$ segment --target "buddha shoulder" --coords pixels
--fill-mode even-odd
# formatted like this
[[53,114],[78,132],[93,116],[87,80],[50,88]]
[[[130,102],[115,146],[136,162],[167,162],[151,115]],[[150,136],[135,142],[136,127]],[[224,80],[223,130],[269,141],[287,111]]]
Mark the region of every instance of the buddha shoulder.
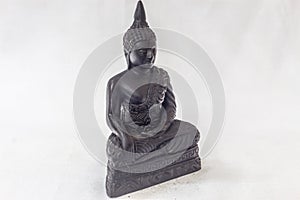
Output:
[[125,70],[121,72],[110,78],[107,84],[107,86],[111,89],[113,89],[117,83],[122,77],[126,72],[128,70]]
[[169,76],[167,72],[167,71],[162,68],[154,66],[153,65],[153,70],[155,74],[156,72],[156,75],[162,78],[169,78]]

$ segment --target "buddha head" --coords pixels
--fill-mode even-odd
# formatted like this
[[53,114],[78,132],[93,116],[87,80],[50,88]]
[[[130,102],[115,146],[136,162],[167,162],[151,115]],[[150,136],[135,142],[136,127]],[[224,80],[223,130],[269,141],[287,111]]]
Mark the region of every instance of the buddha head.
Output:
[[146,16],[143,4],[141,1],[138,1],[134,16],[134,22],[124,35],[123,40],[124,52],[128,66],[128,70],[134,67],[142,67],[151,68],[154,63],[156,55],[156,37],[154,32],[150,29],[148,24],[146,21]]

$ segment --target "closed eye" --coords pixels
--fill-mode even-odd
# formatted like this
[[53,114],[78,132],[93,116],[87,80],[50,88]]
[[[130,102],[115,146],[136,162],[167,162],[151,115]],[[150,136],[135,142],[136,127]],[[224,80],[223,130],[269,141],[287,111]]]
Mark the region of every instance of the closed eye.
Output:
[[142,49],[137,52],[141,55],[144,55],[148,52],[146,50]]

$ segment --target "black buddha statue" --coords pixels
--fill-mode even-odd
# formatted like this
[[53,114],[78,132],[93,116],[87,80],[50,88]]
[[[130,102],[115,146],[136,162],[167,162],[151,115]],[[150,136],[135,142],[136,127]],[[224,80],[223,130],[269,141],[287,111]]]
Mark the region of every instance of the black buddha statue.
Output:
[[124,35],[123,40],[124,52],[128,67],[127,69],[111,78],[108,82],[107,87],[107,123],[112,132],[107,143],[107,151],[108,161],[106,183],[106,189],[108,196],[115,197],[139,190],[168,180],[200,170],[201,164],[198,153],[199,149],[197,144],[200,138],[200,134],[196,127],[189,123],[175,119],[176,113],[176,103],[169,75],[164,69],[154,66],[157,51],[156,38],[155,33],[150,29],[146,19],[146,15],[142,2],[139,0],[134,16],[134,22]]

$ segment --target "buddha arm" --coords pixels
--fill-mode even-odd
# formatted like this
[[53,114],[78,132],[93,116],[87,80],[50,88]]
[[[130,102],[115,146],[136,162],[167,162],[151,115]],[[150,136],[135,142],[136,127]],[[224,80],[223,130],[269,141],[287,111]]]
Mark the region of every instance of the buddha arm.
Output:
[[[113,133],[114,133],[120,138],[122,146],[123,149],[131,151],[133,147],[133,138],[129,135],[127,134],[125,129],[124,128],[123,123],[120,118],[120,105],[116,105],[112,105],[112,93],[114,89],[114,84],[115,80],[110,79],[107,85],[106,94],[106,120],[107,124]],[[114,109],[114,111],[112,106],[113,106],[117,109]]]
[[172,86],[171,85],[169,77],[168,80],[168,85],[167,90],[165,94],[165,98],[162,104],[167,113],[167,120],[164,126],[163,131],[167,130],[175,118],[176,116],[176,105],[175,96],[173,92]]
[[110,79],[107,85],[106,92],[106,120],[107,124],[112,131],[116,133],[118,133],[118,128],[117,128],[118,126],[116,125],[114,120],[113,119],[113,114],[111,106],[112,102],[111,103],[112,98],[111,100],[111,94],[113,89],[113,85],[111,80]]

